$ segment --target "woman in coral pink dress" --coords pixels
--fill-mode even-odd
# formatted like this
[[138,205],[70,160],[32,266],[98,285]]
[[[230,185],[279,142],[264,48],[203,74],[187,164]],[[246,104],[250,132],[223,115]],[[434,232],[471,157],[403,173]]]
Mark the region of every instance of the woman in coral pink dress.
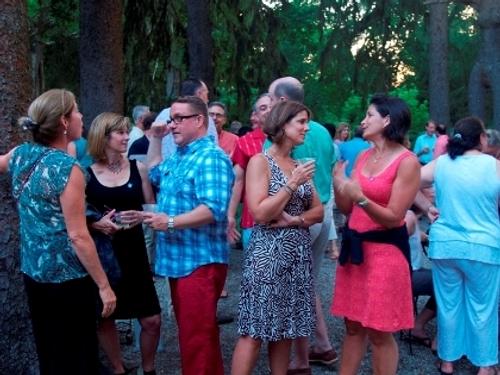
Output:
[[343,245],[337,269],[332,314],[345,317],[346,330],[341,357],[340,375],[356,374],[369,342],[372,346],[372,365],[374,374],[396,374],[398,361],[398,348],[392,332],[413,328],[413,315],[408,236],[404,222],[404,216],[414,199],[419,187],[420,175],[420,166],[415,156],[403,146],[404,137],[411,124],[411,114],[405,102],[397,98],[378,95],[371,99],[365,118],[362,122],[363,138],[373,143],[374,147],[361,154],[356,163],[351,180],[345,176],[345,165],[340,164],[336,169],[334,182],[337,207],[346,215],[350,215],[348,225],[343,234]]

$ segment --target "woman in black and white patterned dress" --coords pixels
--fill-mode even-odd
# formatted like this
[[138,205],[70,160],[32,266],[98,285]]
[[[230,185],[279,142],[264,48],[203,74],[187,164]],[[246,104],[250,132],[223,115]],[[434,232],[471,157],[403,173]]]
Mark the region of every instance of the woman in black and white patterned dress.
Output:
[[314,171],[314,161],[299,163],[291,158],[290,153],[294,146],[303,143],[308,127],[310,112],[303,104],[286,100],[275,105],[269,115],[263,129],[273,143],[266,152],[254,156],[249,163],[246,174],[247,203],[256,222],[245,257],[239,307],[239,338],[233,356],[232,375],[250,374],[254,367],[263,341],[269,342],[270,369],[273,374],[287,374],[291,340],[308,336],[314,331],[315,321],[314,294],[311,269],[311,241],[308,227],[323,220],[323,209],[311,182]]

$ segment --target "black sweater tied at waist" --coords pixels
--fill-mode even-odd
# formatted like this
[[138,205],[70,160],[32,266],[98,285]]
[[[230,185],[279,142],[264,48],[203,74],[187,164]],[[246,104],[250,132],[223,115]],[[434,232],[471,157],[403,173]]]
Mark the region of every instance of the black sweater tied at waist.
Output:
[[362,243],[364,241],[379,243],[384,243],[396,246],[401,250],[411,270],[411,264],[409,240],[407,229],[405,224],[400,227],[383,230],[374,230],[360,233],[347,227],[347,224],[342,230],[342,240],[341,251],[339,257],[339,262],[341,266],[349,262],[356,265],[363,263],[364,258],[363,254]]

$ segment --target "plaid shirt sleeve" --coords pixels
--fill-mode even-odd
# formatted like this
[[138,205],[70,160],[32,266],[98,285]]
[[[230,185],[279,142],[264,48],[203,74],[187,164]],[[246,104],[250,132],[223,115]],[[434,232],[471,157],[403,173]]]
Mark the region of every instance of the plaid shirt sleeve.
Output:
[[160,186],[160,179],[161,175],[160,168],[160,164],[159,164],[155,166],[149,171],[149,179],[152,185],[159,189]]
[[195,178],[195,192],[198,203],[206,205],[212,211],[215,221],[222,221],[226,219],[226,215],[230,198],[231,191],[234,180],[234,176],[231,163],[228,157],[218,150],[211,152],[201,159]]

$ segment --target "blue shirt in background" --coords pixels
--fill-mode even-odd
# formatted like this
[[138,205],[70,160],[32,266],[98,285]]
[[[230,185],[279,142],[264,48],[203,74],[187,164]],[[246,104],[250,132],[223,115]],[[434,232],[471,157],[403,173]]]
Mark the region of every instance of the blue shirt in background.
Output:
[[437,139],[436,135],[432,134],[433,135],[429,135],[425,133],[417,137],[413,151],[417,156],[424,148],[428,148],[428,152],[422,154],[418,156],[420,163],[424,165],[432,161],[433,155],[434,150]]
[[340,151],[340,158],[348,163],[346,167],[346,174],[349,178],[355,165],[356,160],[358,156],[362,151],[371,147],[370,143],[359,137],[354,137],[353,139],[340,143],[339,147]]

